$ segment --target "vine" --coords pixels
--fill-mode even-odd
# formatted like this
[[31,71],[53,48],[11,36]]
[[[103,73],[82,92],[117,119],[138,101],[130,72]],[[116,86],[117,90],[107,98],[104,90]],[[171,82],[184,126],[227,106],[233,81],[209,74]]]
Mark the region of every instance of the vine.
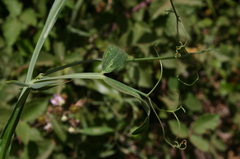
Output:
[[[187,147],[187,142],[184,138],[180,143],[177,141],[178,137],[177,135],[173,144],[167,138],[163,124],[156,110],[173,114],[178,124],[178,132],[180,132],[180,122],[175,112],[179,110],[185,111],[182,105],[180,92],[176,91],[179,95],[178,104],[176,108],[172,110],[168,110],[160,109],[152,100],[149,96],[156,89],[162,78],[163,70],[162,60],[170,59],[185,58],[189,61],[189,64],[196,70],[196,79],[191,83],[186,83],[177,76],[177,79],[182,83],[188,86],[191,86],[196,83],[199,78],[198,72],[201,67],[191,55],[192,54],[198,54],[210,51],[209,49],[189,54],[185,48],[188,42],[187,36],[184,43],[180,40],[179,27],[180,24],[183,28],[185,35],[187,35],[182,23],[172,0],[170,0],[173,10],[168,12],[174,13],[176,20],[177,36],[179,43],[176,47],[174,56],[161,58],[154,45],[157,57],[140,58],[128,58],[128,54],[116,46],[109,45],[106,49],[104,53],[103,59],[98,59],[79,61],[65,65],[49,70],[44,73],[40,73],[37,77],[31,80],[34,66],[36,62],[39,52],[54,23],[56,20],[59,13],[66,2],[66,0],[61,1],[57,1],[54,4],[47,21],[47,25],[44,26],[44,31],[41,35],[36,47],[34,51],[34,55],[31,60],[29,69],[26,80],[25,82],[15,81],[8,81],[8,83],[17,85],[22,87],[22,92],[10,118],[4,129],[0,139],[0,159],[7,158],[11,147],[11,143],[14,135],[14,131],[20,118],[24,104],[31,90],[45,90],[51,88],[60,84],[67,83],[69,79],[94,79],[101,80],[111,87],[116,89],[121,92],[134,97],[141,101],[143,108],[147,115],[147,116],[141,125],[137,129],[132,132],[132,134],[138,134],[146,130],[149,126],[150,114],[152,110],[159,122],[161,127],[164,140],[171,146],[182,150]],[[152,61],[154,60],[158,60],[160,65],[160,74],[156,83],[149,93],[145,93],[138,90],[107,76],[107,73],[111,73],[121,67],[125,66],[126,62],[145,61]],[[102,67],[101,72],[76,73],[53,77],[48,76],[57,71],[80,64],[90,63],[92,62],[102,62]]]

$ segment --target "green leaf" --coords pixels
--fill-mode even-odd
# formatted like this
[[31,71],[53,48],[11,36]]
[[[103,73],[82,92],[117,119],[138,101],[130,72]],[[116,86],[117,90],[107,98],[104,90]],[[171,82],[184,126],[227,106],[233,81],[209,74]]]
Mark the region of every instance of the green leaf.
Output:
[[20,14],[22,10],[22,5],[23,7],[22,3],[18,2],[20,1],[12,0],[3,0],[3,2],[10,13],[11,16],[15,17],[19,15]]
[[16,134],[25,145],[27,145],[30,139],[30,136],[31,128],[26,122],[21,120],[20,122],[19,120],[18,126],[16,128]]
[[212,146],[213,145],[217,150],[221,151],[225,151],[227,147],[227,144],[224,142],[218,137],[216,136],[218,135],[212,135],[211,138],[211,142],[210,140]]
[[6,81],[6,83],[10,84],[14,84],[18,86],[24,87],[28,87],[29,85],[19,81],[13,80],[9,81]]
[[179,102],[179,94],[175,91],[169,91],[168,95],[166,96],[161,96],[159,97],[164,103],[167,107],[169,109],[173,109],[171,110],[175,109]]
[[104,77],[102,78],[105,83],[123,93],[128,94],[135,97],[139,99],[143,99],[141,97],[134,88],[128,86],[122,83],[110,78],[106,76],[102,76]]
[[87,88],[94,90],[102,94],[110,97],[115,99],[116,100],[122,101],[122,97],[120,92],[117,90],[102,82],[103,81],[96,80],[94,80],[89,82],[86,84],[82,84],[88,87]]
[[102,72],[105,73],[109,73],[123,66],[124,66],[126,60],[128,56],[128,54],[124,52],[124,51],[117,47],[112,45],[109,45],[106,49],[104,53],[102,64]]
[[80,128],[79,132],[86,135],[94,136],[97,136],[112,132],[115,131],[111,128],[106,126],[101,126],[97,127],[92,127],[81,129]]
[[22,27],[22,25],[20,21],[16,18],[8,18],[6,22],[4,24],[3,22],[2,28],[3,34],[6,40],[6,42],[8,46],[12,46],[16,41],[20,34]]
[[175,77],[173,78],[174,77],[170,77],[168,81],[168,86],[170,90],[172,90],[178,88],[179,83]]
[[189,133],[188,129],[185,124],[184,124],[180,122],[180,131],[178,128],[178,122],[175,120],[171,120],[167,123],[170,125],[170,128],[173,134],[178,137],[183,138],[187,138]]
[[31,127],[30,134],[30,141],[34,141],[38,142],[39,141],[43,141],[43,136],[41,136],[40,130],[36,129],[38,128]]
[[153,72],[152,68],[149,66],[151,65],[139,64],[136,70],[136,71],[138,71],[132,75],[136,75],[137,72],[139,74],[139,77],[138,78],[134,77],[131,79],[135,79],[139,87],[152,88],[153,84],[152,76]]
[[31,84],[29,87],[35,90],[44,90],[50,87],[56,86],[60,84],[67,83],[63,81],[45,81],[47,82],[43,82],[35,83]]
[[207,130],[214,130],[217,126],[219,123],[220,116],[217,114],[205,114],[201,116],[193,123],[192,131],[193,130],[196,134],[202,134],[206,133]]
[[20,18],[24,23],[28,25],[33,25],[34,27],[37,23],[37,19],[36,12],[32,9],[34,8],[27,8],[29,9],[25,9],[21,15]]
[[188,93],[186,99],[184,100],[184,104],[186,108],[187,108],[193,112],[201,112],[202,109],[201,104],[197,97],[192,94],[193,93]]
[[150,117],[150,113],[145,119],[143,123],[136,129],[132,132],[132,135],[136,135],[141,133],[147,130],[149,126]]
[[150,110],[150,108],[147,102],[144,100],[142,98],[139,94],[139,91],[135,89],[124,84],[112,79],[105,76],[102,77],[104,78],[102,78],[104,82],[105,82],[112,87],[124,93],[135,97],[141,101],[142,103],[143,101],[143,107],[145,111],[147,114],[147,116],[143,123],[133,132],[131,133],[134,135],[138,134],[144,131],[148,128],[149,124]]
[[190,140],[193,145],[197,148],[205,152],[209,152],[210,146],[208,142],[206,142],[208,141],[199,136],[193,134],[193,135],[190,136]]
[[151,19],[155,19],[159,17],[160,15],[164,15],[166,14],[166,10],[169,10],[171,7],[170,1],[166,0],[161,0],[163,1],[152,1],[150,4],[150,8],[149,10]]
[[32,121],[36,119],[42,114],[43,114],[46,109],[47,105],[48,107],[48,101],[49,101],[46,97],[45,99],[43,98],[39,98],[39,99],[31,101],[32,102],[26,103],[26,104],[24,109],[22,113],[21,119],[25,121]]

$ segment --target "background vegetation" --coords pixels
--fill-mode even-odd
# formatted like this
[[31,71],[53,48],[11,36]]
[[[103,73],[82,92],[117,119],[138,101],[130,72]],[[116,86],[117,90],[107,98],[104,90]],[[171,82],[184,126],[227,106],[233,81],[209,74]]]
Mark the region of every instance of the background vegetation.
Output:
[[[181,122],[181,130],[179,136],[179,141],[186,139],[188,147],[183,151],[170,147],[163,139],[161,129],[157,120],[154,116],[151,118],[150,127],[148,131],[139,135],[131,135],[132,130],[144,120],[145,114],[138,100],[117,91],[96,80],[74,80],[70,83],[42,92],[34,92],[29,96],[16,132],[11,153],[11,158],[62,158],[146,158],[150,159],[163,158],[198,158],[202,159],[221,158],[240,158],[240,108],[240,87],[239,82],[240,68],[239,47],[240,39],[240,10],[239,1],[229,0],[219,0],[217,4],[210,0],[179,0],[174,2],[177,10],[185,27],[189,40],[187,46],[188,52],[195,52],[210,48],[215,49],[210,52],[194,56],[203,65],[199,73],[200,77],[199,81],[190,87],[179,82],[175,76],[179,75],[185,81],[193,81],[196,74],[188,69],[188,62],[177,60],[163,60],[164,73],[161,83],[151,96],[154,101],[160,108],[173,109],[178,105],[178,94],[173,90],[177,89],[181,95],[181,100],[186,112],[178,111],[177,115]],[[178,40],[176,33],[176,25],[174,15],[167,10],[172,10],[170,0],[147,0],[143,1],[137,0],[126,1],[98,0],[87,1],[79,0],[69,0],[66,5],[43,47],[34,72],[35,76],[52,68],[80,60],[102,58],[105,48],[110,44],[118,46],[124,50],[132,57],[153,57],[157,55],[152,45],[157,42],[156,47],[161,57],[174,55]],[[22,1],[4,0],[0,2],[0,22],[1,26],[0,39],[0,130],[2,130],[8,119],[19,95],[19,87],[5,84],[9,80],[15,80],[24,81],[31,55],[38,39],[53,1],[41,0],[36,0],[26,3]],[[110,74],[109,76],[144,92],[149,92],[158,79],[160,67],[157,61],[127,63],[125,68]],[[160,113],[168,139],[173,142],[178,133],[177,122],[173,115]],[[89,63],[60,71],[55,75],[84,72],[101,72],[100,63]],[[61,95],[65,103],[60,106],[55,106],[50,100],[55,94]],[[185,35],[180,31],[181,38],[185,40]]]

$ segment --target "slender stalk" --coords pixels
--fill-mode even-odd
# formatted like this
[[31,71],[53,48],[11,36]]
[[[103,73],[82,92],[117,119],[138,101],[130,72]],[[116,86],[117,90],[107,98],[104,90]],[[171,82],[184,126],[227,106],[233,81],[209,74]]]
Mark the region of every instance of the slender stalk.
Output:
[[100,62],[103,60],[101,59],[92,59],[94,60],[89,60],[79,61],[64,65],[50,70],[45,72],[44,75],[45,76],[46,76],[53,73],[64,69],[70,67],[75,66],[81,64],[89,63],[96,62]]
[[[47,71],[42,75],[46,76],[53,73],[64,69],[69,67],[76,66],[76,65],[89,63],[96,62],[100,62],[103,60],[101,59],[91,59],[93,60],[89,60],[79,61],[75,62],[61,66]],[[137,58],[127,59],[126,62],[135,62],[148,61],[161,60],[165,60],[176,59],[176,57],[172,56],[174,57],[158,57],[142,58]],[[206,50],[200,51],[198,52],[190,53],[182,55],[180,55],[182,56],[178,58],[181,58],[188,57],[195,54],[200,54],[202,53],[211,51],[213,49],[208,49]]]
[[62,80],[63,79],[78,79],[76,78],[85,79],[102,79],[104,77],[102,73],[74,73],[76,74],[71,74],[65,75],[54,77],[47,77],[42,79],[38,79],[33,82],[36,83],[40,83],[46,81]]
[[178,15],[172,0],[170,0],[172,8],[176,18],[176,22],[177,36],[179,41],[180,41],[179,28],[178,30],[179,24],[179,22],[181,22],[179,18],[181,16]]

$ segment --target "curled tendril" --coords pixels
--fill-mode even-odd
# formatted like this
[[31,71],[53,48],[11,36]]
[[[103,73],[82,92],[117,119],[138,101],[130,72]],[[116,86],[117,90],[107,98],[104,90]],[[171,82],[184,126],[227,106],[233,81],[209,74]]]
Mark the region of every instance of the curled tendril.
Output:
[[196,72],[196,76],[195,80],[191,83],[187,83],[183,81],[179,78],[179,74],[177,77],[178,81],[179,81],[185,85],[187,86],[191,86],[195,84],[199,79],[198,69]]
[[181,53],[179,53],[180,50],[186,46],[186,42],[184,45],[181,41],[179,41],[180,45],[178,46],[176,46],[176,53],[174,55],[175,58],[177,58],[181,57]]
[[[172,13],[173,12],[175,14],[176,22],[177,35],[179,42],[180,45],[178,46],[176,46],[176,53],[174,55],[175,58],[180,58],[182,55],[179,51],[183,49],[187,52],[184,47],[186,46],[188,42],[188,38],[187,33],[183,24],[180,19],[180,17],[177,12],[175,8],[174,4],[172,0],[170,0],[172,8],[172,12],[168,11],[168,13]],[[183,81],[178,77],[180,76],[177,76],[178,81],[179,81],[185,85],[190,86],[191,86],[197,82],[199,78],[198,72],[200,68],[197,68],[196,70],[196,74],[197,76],[195,80],[191,83],[187,83]],[[182,28],[185,35],[186,39],[183,45],[182,41],[181,43],[179,32],[179,23]]]
[[[157,82],[150,92],[147,94],[148,96],[155,90],[157,86],[160,82],[162,78],[163,72],[163,68],[161,60],[159,60],[160,68],[160,74],[159,78]],[[153,45],[153,47],[158,57],[159,57],[159,54],[155,46],[156,46],[157,42],[156,41]]]
[[165,130],[163,124],[161,120],[156,112],[156,109],[160,111],[169,112],[167,113],[172,113],[176,119],[178,124],[178,136],[177,134],[176,139],[178,138],[180,131],[181,127],[180,122],[176,114],[174,113],[177,111],[181,109],[185,112],[185,110],[182,106],[181,97],[180,92],[179,92],[176,90],[175,90],[179,95],[178,101],[179,99],[178,106],[177,105],[176,109],[170,110],[159,109],[153,101],[149,98],[148,97],[149,103],[154,113],[159,121],[160,125],[162,129],[163,137],[165,141],[166,142],[170,145],[175,148],[177,148],[181,150],[183,150],[187,147],[187,143],[186,140],[184,140],[180,143],[177,142],[179,141],[174,141],[175,144],[173,144],[166,138],[165,134]]
[[[201,66],[199,66],[197,61],[194,59],[192,58],[194,57],[188,57],[186,58],[190,58],[190,62],[189,64],[194,68],[196,69],[196,76],[195,80],[191,83],[187,83],[180,79],[179,74],[177,77],[178,81],[179,81],[185,85],[190,86],[194,85],[199,79],[199,76],[198,71],[200,70]],[[176,53],[174,55],[175,58],[179,58],[183,55],[178,51],[182,51],[184,55],[191,56],[187,54],[189,54],[186,50],[185,48],[186,44],[186,43],[184,44],[180,41],[179,43],[181,44],[178,46],[176,46]],[[191,63],[191,61],[192,61],[194,62]]]
[[177,142],[179,141],[173,141],[176,143],[172,146],[175,148],[179,148],[177,149],[183,150],[187,148],[187,140],[184,140],[180,143]]

